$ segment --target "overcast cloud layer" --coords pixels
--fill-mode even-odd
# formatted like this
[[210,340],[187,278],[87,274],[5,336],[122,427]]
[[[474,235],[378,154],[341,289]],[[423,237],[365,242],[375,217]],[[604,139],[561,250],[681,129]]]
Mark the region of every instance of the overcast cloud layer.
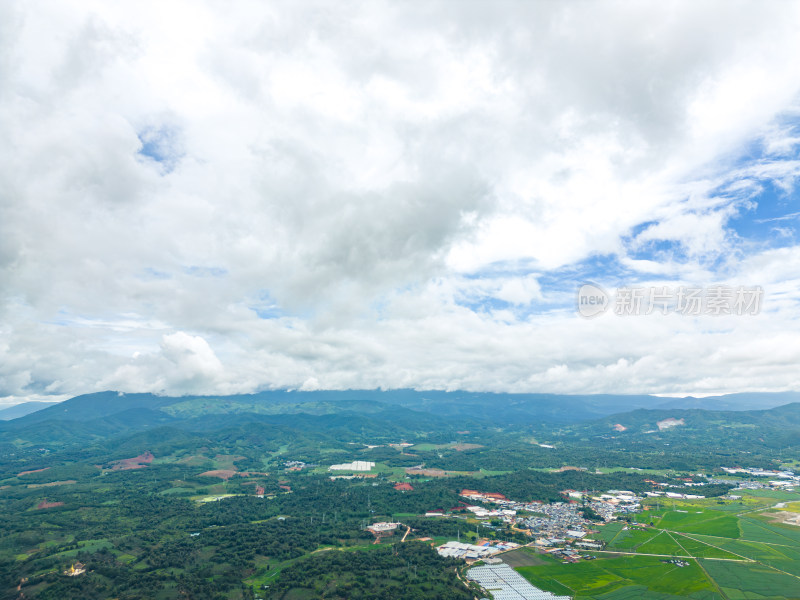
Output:
[[[269,388],[394,388],[678,394],[800,389],[800,260],[798,183],[800,157],[800,4],[788,2],[415,2],[407,3],[10,1],[0,2],[0,405],[107,389],[171,393],[237,393]],[[585,280],[605,286],[762,286],[766,294],[758,316],[605,315],[589,321],[576,315],[575,292]]]

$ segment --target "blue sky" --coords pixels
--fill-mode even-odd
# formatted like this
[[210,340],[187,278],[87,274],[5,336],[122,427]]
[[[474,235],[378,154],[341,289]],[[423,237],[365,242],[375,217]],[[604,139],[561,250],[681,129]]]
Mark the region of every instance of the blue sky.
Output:
[[[530,392],[698,394],[798,389],[800,272],[798,175],[800,171],[800,8],[793,3],[603,3],[507,2],[502,11],[484,2],[431,2],[424,12],[403,4],[289,4],[189,2],[9,4],[0,5],[0,254],[0,405],[107,389],[172,393],[239,393],[271,388],[424,388]],[[623,286],[758,286],[765,291],[758,316],[654,315],[584,319],[576,311],[577,288],[589,280],[611,291]]]

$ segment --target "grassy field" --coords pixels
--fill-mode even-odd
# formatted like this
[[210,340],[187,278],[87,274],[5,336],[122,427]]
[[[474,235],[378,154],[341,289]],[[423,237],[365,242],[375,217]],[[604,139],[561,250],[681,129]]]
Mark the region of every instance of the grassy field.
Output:
[[623,528],[625,524],[621,522],[611,522],[607,524],[599,526],[599,532],[592,537],[599,540],[609,542],[615,538]]
[[722,549],[717,546],[714,542],[706,543],[699,540],[689,534],[680,534],[674,533],[672,537],[676,540],[689,556],[701,558],[713,558],[733,560],[741,559],[742,557]]
[[602,558],[589,562],[582,562],[574,564],[560,564],[519,568],[518,571],[536,586],[551,592],[571,595],[580,598],[606,598],[605,594],[646,583],[648,589],[654,592],[679,596],[700,592],[713,592],[715,588],[694,560],[688,567],[680,567],[667,563],[656,557],[642,556],[623,556],[625,557]]
[[795,577],[781,573],[764,565],[756,563],[735,563],[704,560],[701,564],[711,578],[718,582],[723,593],[731,600],[742,600],[754,598],[774,600],[795,599],[800,598],[800,581]]
[[671,531],[712,535],[721,537],[736,538],[740,537],[739,521],[736,516],[718,511],[707,509],[700,510],[688,510],[684,512],[672,511],[665,513],[663,517],[655,522],[655,527]]
[[681,556],[688,556],[687,551],[681,544],[674,539],[672,534],[666,531],[663,531],[652,539],[637,548],[637,553],[648,554],[668,555]]
[[612,538],[608,542],[608,548],[629,551],[633,550],[657,536],[660,532],[653,529],[647,529],[623,528]]

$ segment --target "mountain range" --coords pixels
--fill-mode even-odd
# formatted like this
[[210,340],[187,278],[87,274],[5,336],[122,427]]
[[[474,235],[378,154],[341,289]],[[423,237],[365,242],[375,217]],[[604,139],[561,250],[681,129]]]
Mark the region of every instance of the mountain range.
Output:
[[216,396],[163,396],[146,393],[126,393],[110,391],[82,395],[0,423],[0,443],[69,447],[162,427],[193,432],[212,431],[254,423],[308,432],[323,432],[341,438],[399,439],[414,433],[434,432],[444,436],[466,429],[533,429],[543,431],[561,431],[561,435],[603,438],[614,436],[625,439],[665,432],[675,420],[673,430],[693,433],[731,429],[775,429],[800,427],[800,417],[795,420],[800,394],[793,392],[773,394],[737,394],[700,399],[691,397],[668,399],[645,395],[491,394],[487,393],[401,390],[301,391],[277,390],[248,395]]

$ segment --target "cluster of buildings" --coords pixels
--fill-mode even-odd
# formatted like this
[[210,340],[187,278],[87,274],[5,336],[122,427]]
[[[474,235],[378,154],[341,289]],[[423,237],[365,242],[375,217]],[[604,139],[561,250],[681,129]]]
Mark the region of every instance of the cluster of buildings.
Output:
[[509,502],[508,498],[504,495],[500,493],[487,493],[469,489],[463,489],[460,494],[463,497],[474,501],[483,502],[493,502],[498,503]]
[[394,531],[400,526],[400,522],[377,522],[367,527],[367,529],[374,534],[379,537],[389,535],[393,535]]
[[[563,493],[572,500],[564,502],[547,503],[535,502],[526,503],[513,501],[498,493],[484,493],[473,490],[462,490],[461,496],[469,500],[499,505],[495,510],[484,506],[466,506],[465,509],[479,519],[497,518],[517,528],[526,529],[535,540],[535,544],[546,552],[558,555],[569,563],[580,560],[580,552],[602,549],[603,543],[587,538],[591,532],[591,521],[585,519],[582,513],[583,506],[577,503],[577,499],[581,499],[607,522],[615,518],[620,514],[641,512],[641,498],[632,492],[623,490],[611,490],[597,497],[586,497],[583,492],[567,490]],[[442,548],[460,548],[466,554],[468,545],[446,547]],[[516,516],[522,511],[535,514],[528,516]],[[446,556],[456,556],[450,550],[446,550]]]
[[784,470],[780,471],[776,470],[771,470],[759,468],[735,468],[721,467],[721,470],[732,475],[740,474],[757,477],[772,477],[788,479],[800,481],[800,477],[796,476],[794,472],[789,470]]
[[438,547],[437,551],[440,556],[465,559],[468,563],[488,559],[501,552],[515,549],[520,547],[520,545],[512,542],[497,542],[485,541],[480,544],[471,544],[454,541],[450,541]]
[[516,514],[516,510],[507,508],[495,509],[487,509],[481,506],[465,506],[466,510],[472,513],[477,519],[492,518],[513,518]]
[[644,492],[649,497],[665,497],[671,499],[702,499],[706,497],[702,495],[691,494],[678,492],[660,491],[654,491],[652,492]]
[[603,518],[605,522],[615,519],[619,514],[634,514],[642,511],[641,502],[642,498],[627,490],[611,490],[597,497],[590,497],[588,504],[591,509]]
[[[595,556],[581,555],[580,552],[584,552],[588,550],[596,550],[602,548],[602,544],[593,541],[579,542],[576,541],[572,546],[568,546],[548,548],[539,548],[543,552],[557,557],[566,563],[574,563],[579,562],[581,558],[588,560],[592,560],[596,558]],[[539,539],[536,544],[539,545]],[[563,542],[566,540],[559,540]]]
[[287,471],[300,471],[306,468],[312,468],[316,466],[312,464],[308,464],[302,461],[295,460],[292,460],[284,462],[284,466]]
[[[757,468],[736,468],[720,467],[723,471],[731,475],[758,478],[745,480],[741,479],[713,478],[709,479],[709,483],[717,483],[733,485],[737,486],[736,489],[771,489],[789,491],[793,491],[800,488],[800,476],[790,470],[772,470]],[[764,478],[772,478],[765,481]]]
[[518,527],[528,529],[532,536],[555,543],[563,542],[566,537],[581,538],[586,535],[585,527],[587,526],[587,520],[578,512],[579,504],[559,502],[557,503],[532,505],[528,510],[538,513],[537,515],[525,518],[520,518],[517,523]]
[[789,470],[771,470],[756,468],[730,468],[722,467],[722,470],[732,475],[737,475],[741,474],[746,476],[762,478],[771,478],[767,482],[751,480],[749,481],[730,481],[735,484],[741,489],[761,489],[766,488],[790,491],[800,487],[800,476]]
[[[590,508],[607,522],[614,519],[620,514],[641,513],[641,498],[632,492],[623,490],[611,490],[599,496],[586,497],[583,492],[568,489],[563,493],[570,498],[569,502],[544,503],[538,502],[523,503],[511,500],[499,493],[488,493],[465,489],[459,495],[472,501],[499,505],[495,510],[482,506],[465,506],[466,510],[470,511],[478,519],[500,519],[511,525],[529,530],[532,535],[539,538],[559,540],[569,537],[578,539],[582,537],[590,523],[581,514],[582,507],[577,503],[578,498],[584,500]],[[516,516],[519,511],[534,512],[536,516],[522,517]]]
[[[492,510],[477,506],[466,506],[467,510],[471,511],[478,518],[487,518],[498,517],[510,522],[524,523],[530,521],[539,526],[550,523],[565,530],[574,525],[587,522],[579,513],[578,500],[587,500],[590,507],[606,521],[614,519],[618,514],[634,513],[641,512],[641,498],[629,491],[619,490],[611,490],[599,496],[586,497],[584,492],[569,490],[562,492],[569,497],[570,502],[544,504],[540,502],[524,503],[510,500],[500,493],[482,493],[471,490],[462,490],[461,496],[474,501],[497,504],[500,508]],[[547,516],[545,520],[514,518],[518,511],[536,512]]]

